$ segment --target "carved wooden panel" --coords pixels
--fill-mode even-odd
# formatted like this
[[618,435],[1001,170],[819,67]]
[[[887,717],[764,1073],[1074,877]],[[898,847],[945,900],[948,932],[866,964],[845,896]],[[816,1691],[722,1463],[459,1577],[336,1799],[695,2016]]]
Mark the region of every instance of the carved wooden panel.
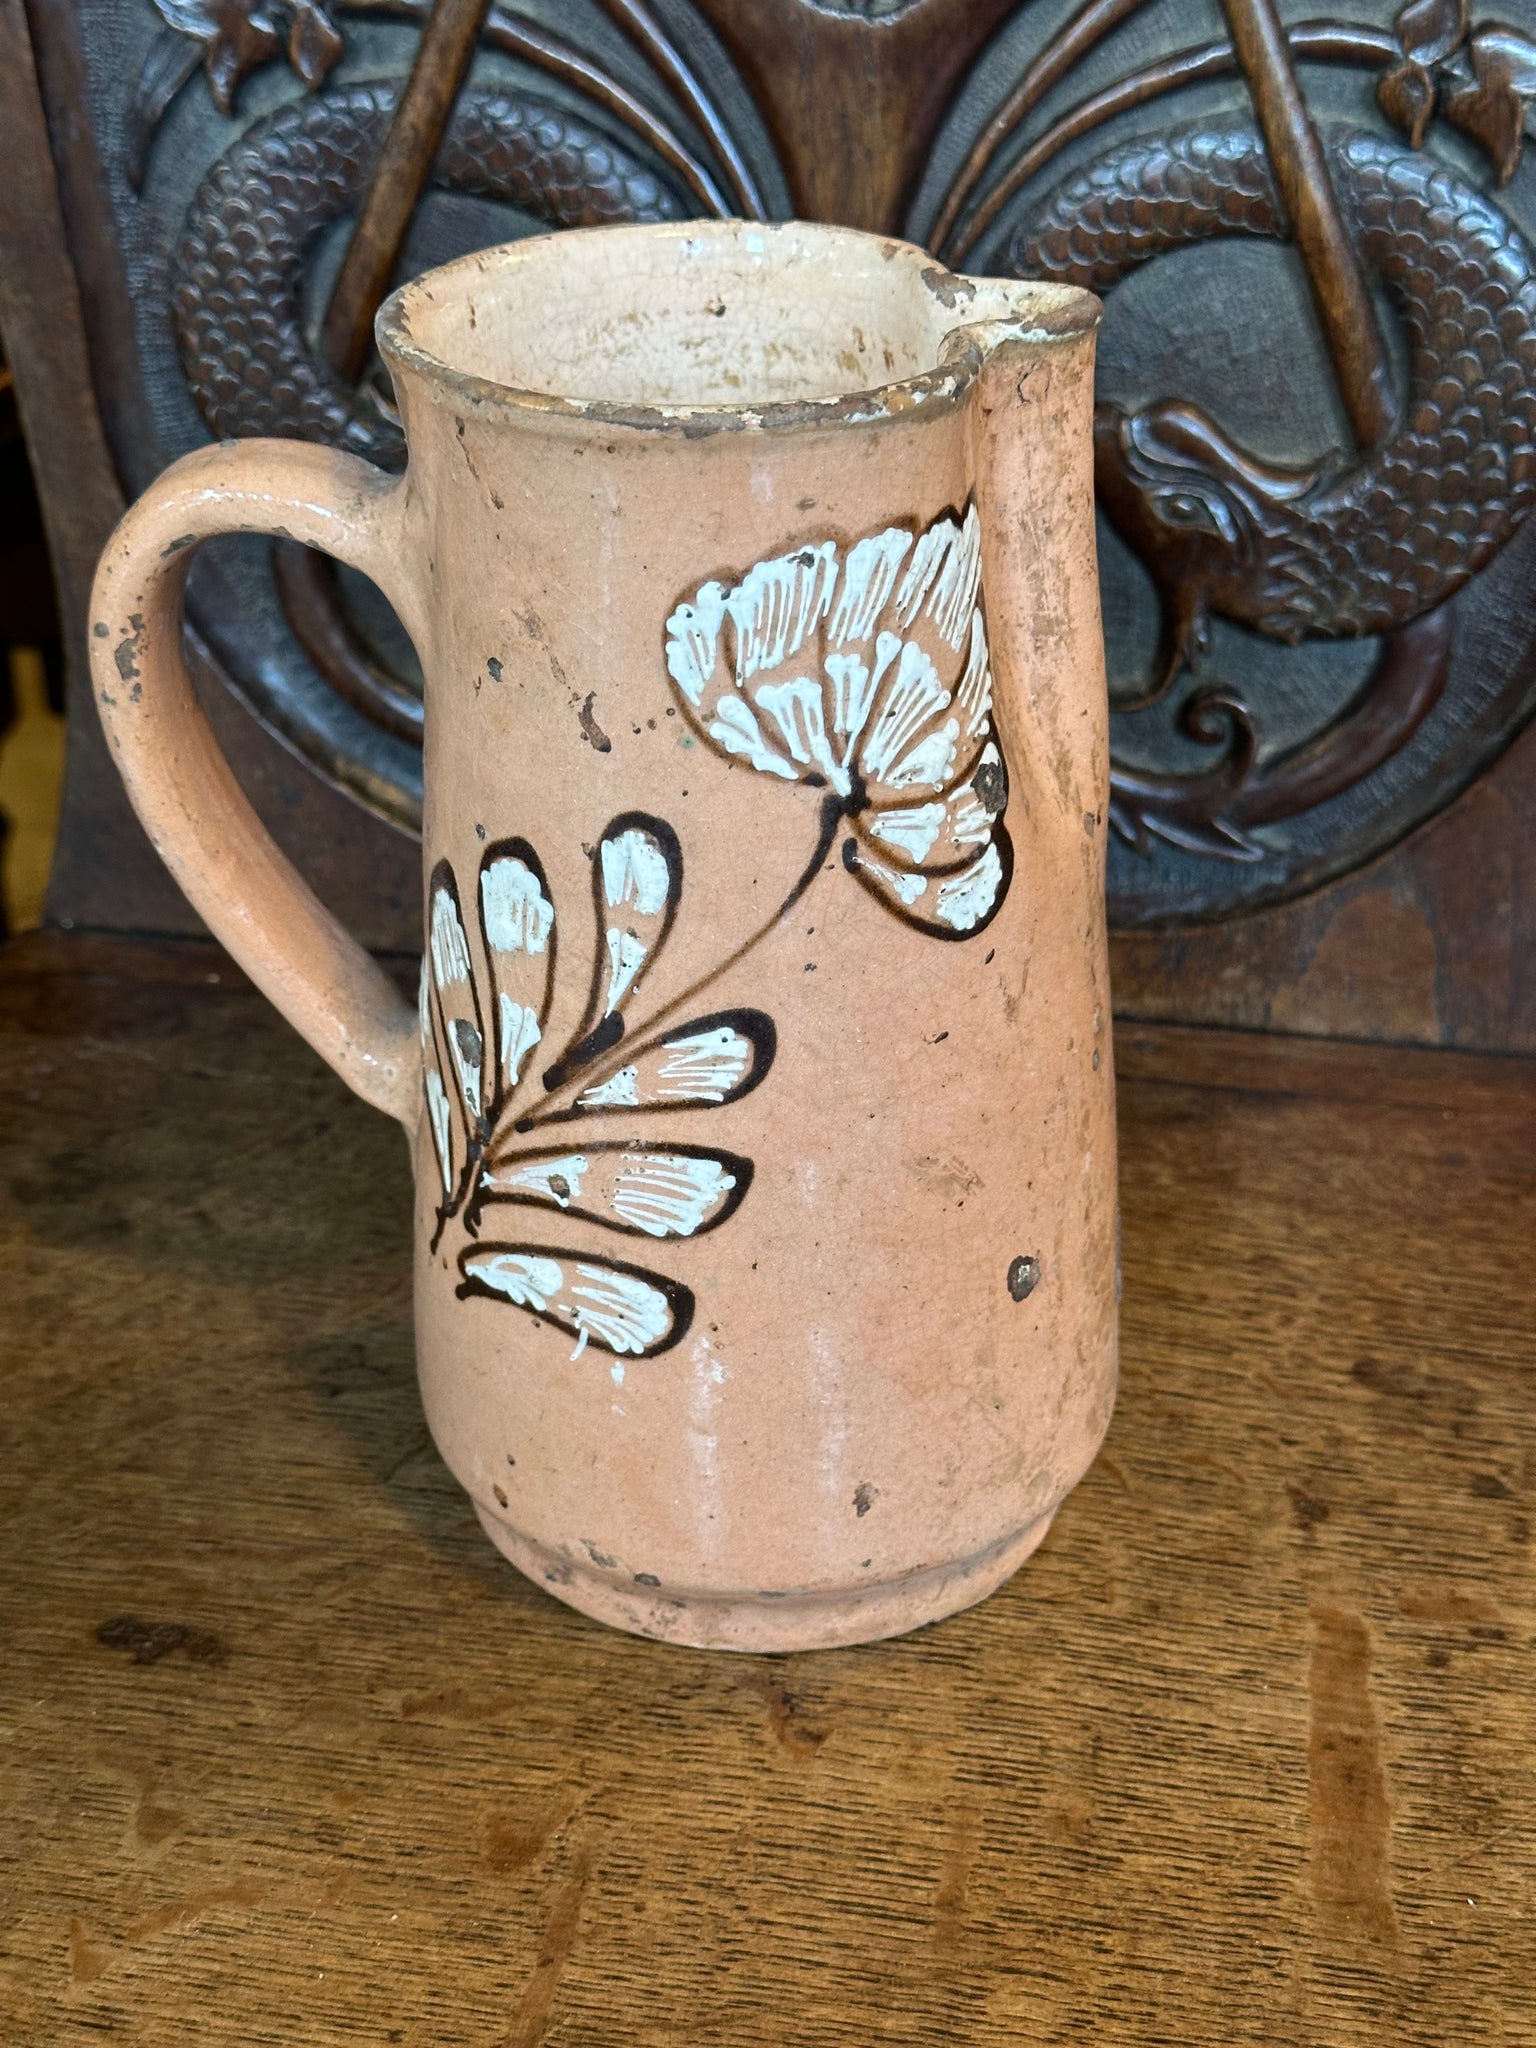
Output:
[[[215,434],[278,432],[329,438],[389,464],[401,456],[389,396],[366,346],[372,307],[392,279],[477,244],[581,222],[728,213],[839,219],[925,241],[956,267],[1072,278],[1106,295],[1097,444],[1107,636],[1116,709],[1111,908],[1119,924],[1179,927],[1255,911],[1360,869],[1444,807],[1497,759],[1536,707],[1536,533],[1536,173],[1521,151],[1536,74],[1536,0],[1514,0],[1492,25],[1459,0],[1358,1],[1337,18],[1255,0],[514,0],[91,0],[80,14],[36,0],[34,22],[53,99],[73,95],[79,133],[60,141],[97,390],[123,486],[137,490],[173,455]],[[190,597],[193,623],[234,690],[328,781],[407,832],[420,804],[420,683],[395,622],[367,586],[292,548],[248,540],[205,550]]]

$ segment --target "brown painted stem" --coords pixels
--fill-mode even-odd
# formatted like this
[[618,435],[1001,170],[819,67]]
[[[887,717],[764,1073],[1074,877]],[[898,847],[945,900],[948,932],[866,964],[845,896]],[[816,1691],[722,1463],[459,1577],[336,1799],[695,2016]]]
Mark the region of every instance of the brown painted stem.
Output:
[[[717,965],[658,1008],[640,1024],[628,1030],[612,1055],[564,1081],[539,1108],[511,1125],[520,1136],[547,1123],[566,1119],[570,1100],[576,1093],[600,1086],[653,1040],[658,1031],[681,1011],[697,1004],[706,991],[782,924],[789,911],[795,907],[824,868],[846,811],[834,795],[822,801],[817,839],[808,862],[784,899],[769,918]],[[553,1108],[565,1096],[566,1108]]]
[[334,286],[322,329],[322,352],[341,377],[355,380],[368,358],[374,316],[390,286],[417,202],[427,181],[491,0],[435,0]]
[[1396,412],[1387,354],[1364,273],[1337,206],[1323,148],[1292,67],[1290,49],[1273,0],[1222,0],[1237,57],[1246,78],[1270,158],[1273,175],[1303,258],[1345,410],[1359,446],[1369,449],[1390,432]]

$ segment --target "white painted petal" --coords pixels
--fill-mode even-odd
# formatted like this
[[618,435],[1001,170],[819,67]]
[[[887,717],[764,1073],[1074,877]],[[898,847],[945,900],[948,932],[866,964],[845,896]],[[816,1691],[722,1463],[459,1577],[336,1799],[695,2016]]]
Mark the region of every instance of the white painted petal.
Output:
[[794,659],[829,610],[837,575],[838,564],[836,544],[829,541],[757,564],[725,598],[725,610],[735,627],[735,678],[739,690],[757,673]]
[[[871,856],[866,840],[856,835],[844,842],[842,856],[845,867],[885,906],[916,930],[941,938],[962,938],[980,930],[991,921],[1006,895],[1012,872],[1012,845],[1004,828],[994,820],[983,848],[961,866],[950,864],[957,850],[947,824],[928,856],[930,866],[899,869]],[[871,835],[872,820],[866,817],[855,831]]]
[[[918,804],[874,804],[861,815],[860,835],[876,848],[889,848],[906,865],[919,866],[938,876],[952,871],[990,843],[1008,802],[1007,776],[997,744],[989,739],[961,775],[944,774],[942,798]],[[926,736],[892,773],[887,786],[896,788],[908,774],[928,785],[951,764],[955,723],[952,719],[939,734]]]
[[472,978],[467,942],[457,904],[451,891],[446,886],[440,885],[433,890],[430,932],[430,953],[436,985],[441,992],[466,983]]
[[895,615],[898,622],[905,630],[914,622],[930,592],[935,576],[957,537],[958,529],[954,521],[946,517],[928,528],[919,536],[896,598]]
[[611,1203],[616,1216],[628,1226],[658,1238],[694,1235],[709,1214],[738,1183],[718,1159],[668,1152],[626,1155],[615,1179]]
[[849,550],[828,631],[828,643],[835,648],[868,641],[891,595],[898,570],[912,545],[912,535],[904,529],[892,528],[859,541]]
[[679,1109],[712,1107],[751,1092],[767,1074],[775,1057],[776,1037],[771,1019],[761,1012],[744,1008],[716,1013],[679,1027],[628,1050],[627,1065],[586,1089],[570,1109],[559,1113],[562,1119],[629,1108]]
[[453,871],[445,859],[437,864],[429,887],[429,929],[428,954],[444,1060],[444,1079],[454,1081],[464,1110],[466,1130],[472,1136],[478,1132],[486,1105],[486,1063],[483,1021]]
[[446,1197],[451,1198],[453,1191],[451,1144],[451,1113],[449,1101],[440,1075],[434,1063],[426,1069],[424,1080],[429,1125]]
[[990,915],[998,899],[1004,877],[1003,866],[995,843],[990,843],[969,869],[939,883],[934,914],[939,921],[959,932],[969,932]]
[[942,789],[954,774],[959,728],[958,722],[952,718],[925,736],[885,775],[887,786],[893,789]]
[[865,856],[856,856],[856,866],[866,875],[888,891],[909,909],[921,899],[928,886],[927,878],[919,873],[894,870]]
[[751,1185],[751,1161],[694,1147],[665,1144],[646,1149],[631,1141],[594,1144],[578,1152],[528,1150],[518,1137],[515,1149],[494,1159],[481,1174],[480,1194],[483,1204],[519,1203],[548,1206],[612,1229],[659,1239],[689,1237],[717,1226],[733,1213]]
[[708,729],[709,735],[729,754],[745,758],[754,769],[791,780],[797,779],[794,768],[767,745],[751,709],[742,699],[733,695],[722,695],[715,708],[715,715]]
[[666,668],[689,703],[699,708],[704,690],[717,664],[720,628],[724,617],[725,591],[717,581],[702,585],[692,602],[680,604],[666,622]]
[[833,756],[825,727],[822,687],[807,676],[776,683],[759,685],[754,694],[757,707],[776,722],[789,754],[796,763],[819,771],[838,795],[847,795],[852,785],[845,767]]
[[981,802],[971,785],[966,785],[947,800],[949,832],[954,842],[960,847],[974,847],[984,844],[991,836],[994,820],[992,815]]
[[542,1036],[538,1017],[531,1007],[518,1003],[504,993],[498,996],[498,1030],[503,1081],[509,1090],[519,1082],[523,1060],[539,1042]]
[[582,1337],[591,1337],[616,1354],[639,1356],[656,1347],[670,1333],[674,1311],[665,1293],[635,1275],[584,1262],[575,1267],[576,1278],[560,1305]]
[[586,1108],[603,1108],[621,1106],[636,1106],[638,1102],[636,1086],[637,1070],[632,1064],[619,1070],[604,1082],[584,1090],[578,1098],[579,1106]]
[[875,859],[857,840],[851,840],[844,846],[844,861],[849,870],[857,875],[880,896],[884,896],[905,909],[911,909],[923,896],[928,887],[928,878],[920,872],[894,869],[885,863]]
[[563,1209],[579,1204],[584,1181],[590,1169],[588,1158],[580,1154],[568,1154],[553,1158],[545,1158],[519,1165],[515,1162],[485,1175],[486,1185],[549,1202]]
[[554,910],[540,879],[519,856],[505,856],[488,862],[481,873],[481,897],[485,936],[489,947],[507,953],[544,954],[554,923]]
[[518,1305],[540,1313],[545,1312],[565,1286],[565,1274],[560,1264],[553,1259],[537,1254],[488,1248],[471,1252],[462,1259],[463,1270],[493,1292]]
[[458,1264],[465,1279],[460,1294],[488,1296],[524,1309],[578,1339],[573,1358],[580,1358],[590,1343],[620,1357],[649,1356],[670,1346],[686,1331],[695,1308],[690,1290],[662,1276],[594,1257],[581,1260],[539,1245],[489,1243],[462,1251]]
[[870,687],[872,692],[877,691],[891,668],[903,651],[904,643],[900,635],[887,630],[883,630],[877,634],[875,644],[875,657]]
[[832,689],[833,731],[851,744],[844,747],[843,760],[847,759],[853,742],[862,731],[873,697],[873,685],[868,664],[856,654],[834,653],[827,656],[824,665]]
[[421,963],[418,984],[418,1021],[420,1041],[426,1058],[432,1056],[431,995],[431,983],[429,973],[428,956],[424,954]]
[[461,1092],[472,1121],[480,1115],[484,1102],[484,1040],[478,1028],[466,1018],[459,1016],[448,1020],[448,1034],[451,1053]]
[[480,920],[489,965],[497,1088],[507,1096],[518,1086],[526,1056],[539,1041],[549,1001],[554,960],[555,910],[534,850],[522,840],[508,840],[486,849],[479,878]]
[[639,827],[632,827],[604,840],[601,847],[601,867],[605,899],[611,910],[630,905],[642,916],[656,916],[666,908],[672,885],[672,870],[665,850],[651,833]]
[[915,864],[920,864],[931,850],[946,822],[947,814],[944,803],[932,802],[920,806],[873,812],[866,825],[870,836],[894,847]]
[[895,617],[903,630],[910,630],[920,617],[928,616],[942,639],[957,652],[964,644],[977,600],[980,578],[980,525],[974,503],[959,523],[949,516],[939,520],[919,537],[895,600]]
[[967,508],[962,522],[960,536],[935,582],[930,608],[940,634],[957,651],[965,644],[976,608],[980,586],[980,520],[973,502]]
[[909,909],[916,904],[925,893],[927,884],[915,875],[890,875],[888,878],[894,891]]
[[864,742],[860,758],[864,774],[871,783],[890,782],[892,771],[924,727],[948,707],[950,698],[929,655],[914,641],[903,642],[893,676],[884,688],[882,704]]
[[988,724],[992,705],[992,678],[984,622],[978,605],[972,613],[966,665],[955,694],[957,705],[964,718],[967,737],[973,739],[979,737]]
[[999,748],[989,740],[972,768],[966,781],[951,789],[946,799],[948,814],[947,843],[958,851],[979,846],[989,841],[997,821],[1006,809],[1008,794],[1006,771]]
[[720,1102],[738,1085],[753,1063],[753,1042],[731,1026],[721,1026],[690,1035],[672,1038],[666,1044],[656,1070],[656,1095],[661,1099]]
[[609,966],[609,978],[604,1014],[614,1011],[622,1003],[647,958],[647,948],[636,934],[611,926],[605,935]]
[[603,943],[582,1032],[590,1031],[598,1019],[619,1011],[640,977],[665,943],[681,893],[682,859],[676,836],[662,819],[628,814],[609,825],[599,845],[595,876]]

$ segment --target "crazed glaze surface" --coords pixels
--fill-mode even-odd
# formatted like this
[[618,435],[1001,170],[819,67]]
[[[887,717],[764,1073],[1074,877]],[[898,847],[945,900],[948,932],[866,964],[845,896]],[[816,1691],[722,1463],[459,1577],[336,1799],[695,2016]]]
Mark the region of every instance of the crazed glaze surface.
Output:
[[[380,317],[412,459],[398,487],[349,458],[268,442],[208,451],[168,474],[129,516],[105,557],[94,612],[103,717],[142,817],[213,929],[328,1059],[412,1131],[417,1171],[417,1313],[422,1394],[435,1439],[500,1549],[565,1600],[625,1628],[710,1647],[787,1648],[861,1640],[918,1625],[985,1595],[1037,1544],[1107,1427],[1116,1370],[1114,1133],[1102,890],[1108,754],[1091,511],[1092,299],[1071,290],[955,279],[907,247],[839,230],[684,226],[579,233],[470,257],[405,289]],[[174,654],[180,568],[193,538],[232,526],[292,532],[365,568],[389,593],[419,648],[426,677],[426,944],[414,1017],[267,847],[211,748]]]

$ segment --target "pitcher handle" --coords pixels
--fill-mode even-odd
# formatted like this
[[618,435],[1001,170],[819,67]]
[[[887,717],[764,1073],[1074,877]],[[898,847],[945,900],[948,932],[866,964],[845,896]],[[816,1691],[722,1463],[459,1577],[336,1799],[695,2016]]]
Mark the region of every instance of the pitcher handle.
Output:
[[184,590],[190,553],[203,538],[234,532],[277,534],[316,547],[367,575],[385,591],[414,642],[421,644],[419,604],[405,567],[406,485],[349,454],[293,440],[247,440],[201,448],[171,466],[124,516],[104,551],[91,596],[92,685],[112,753],[149,837],[187,897],[238,965],[357,1094],[414,1130],[419,1116],[421,1064],[415,1014],[374,960],[319,901],[263,827],[219,749],[194,692],[181,652]]

